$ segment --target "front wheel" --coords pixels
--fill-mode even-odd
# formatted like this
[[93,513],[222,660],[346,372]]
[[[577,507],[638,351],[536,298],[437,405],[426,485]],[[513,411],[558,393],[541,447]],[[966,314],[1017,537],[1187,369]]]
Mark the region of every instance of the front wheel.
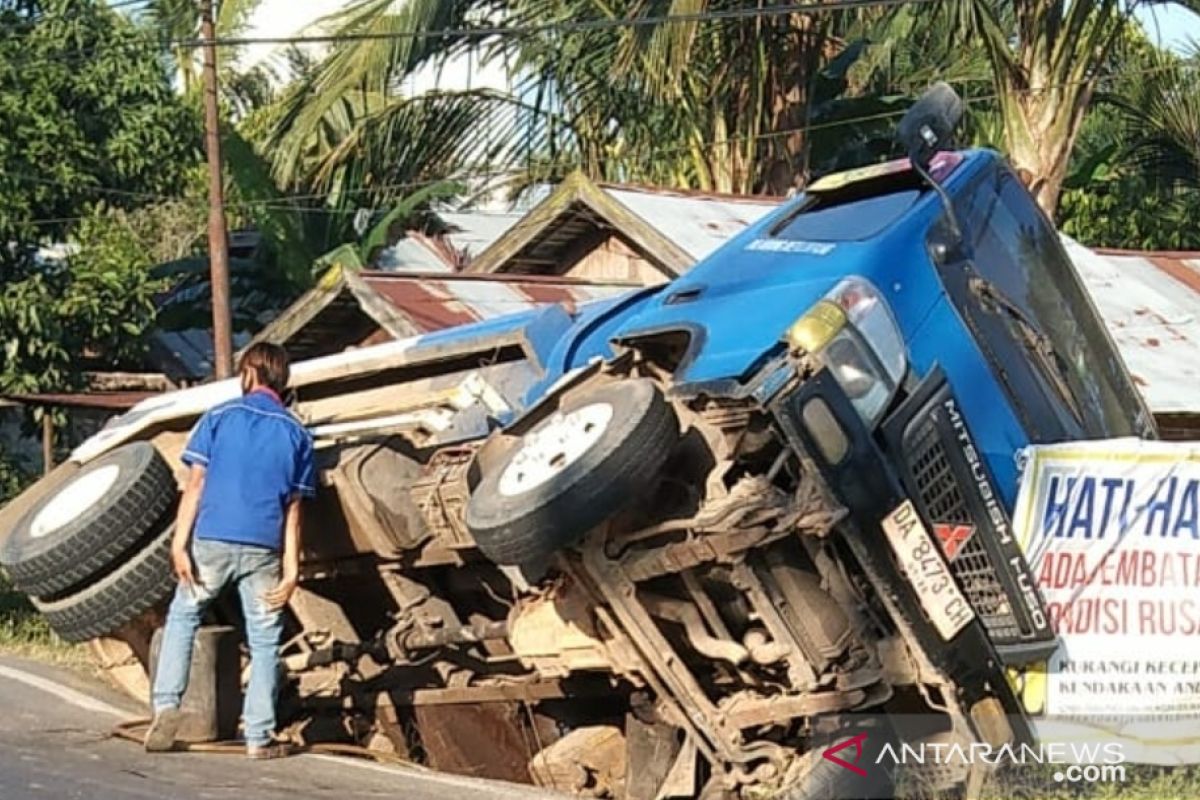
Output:
[[466,511],[466,523],[483,554],[502,566],[534,564],[579,541],[587,532],[625,508],[639,492],[652,485],[679,436],[678,418],[654,382],[646,379],[631,379],[600,386],[576,396],[552,415],[536,424],[480,481],[472,493]]

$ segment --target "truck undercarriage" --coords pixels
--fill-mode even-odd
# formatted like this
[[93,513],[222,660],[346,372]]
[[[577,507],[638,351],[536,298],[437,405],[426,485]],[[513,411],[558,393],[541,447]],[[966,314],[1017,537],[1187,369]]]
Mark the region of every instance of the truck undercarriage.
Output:
[[[1003,316],[986,335],[961,327],[961,309],[948,304],[941,271],[957,280],[976,268],[945,183],[958,171],[1003,174],[990,155],[939,154],[961,114],[961,101],[943,84],[916,104],[900,125],[910,158],[817,185],[665,291],[635,293],[586,312],[559,307],[299,363],[291,371],[295,413],[314,436],[321,486],[306,510],[301,582],[290,601],[283,657],[289,680],[281,709],[296,742],[355,742],[444,770],[533,783],[578,794],[631,799],[891,797],[897,775],[893,744],[997,748],[1031,741],[1029,722],[1006,677],[1006,667],[1047,657],[1057,642],[1009,521],[1015,449],[1034,439],[992,370],[1044,386]],[[76,449],[71,462],[0,511],[0,562],[63,637],[86,641],[115,680],[144,698],[154,633],[174,584],[168,565],[177,465],[195,418],[240,393],[228,380],[145,402]],[[904,777],[924,788],[977,787],[988,762],[932,760]],[[892,205],[870,228],[825,241],[828,212],[844,222],[875,199]],[[239,607],[228,597],[209,612],[213,624],[238,625]],[[986,353],[1008,343],[1007,360],[987,362]],[[1136,398],[1120,368],[1113,385]]]
[[[503,401],[513,364],[483,365],[417,381],[419,391],[393,391],[384,427],[349,421],[318,439],[323,485],[307,514],[302,582],[292,601],[283,658],[289,678],[284,714],[297,741],[348,741],[383,749],[447,770],[534,783],[587,795],[635,798],[753,796],[891,796],[892,764],[877,763],[878,747],[893,741],[987,742],[995,746],[1027,736],[982,623],[1009,601],[1007,593],[985,609],[972,594],[975,614],[950,647],[940,636],[879,535],[881,519],[906,497],[836,381],[786,357],[763,368],[758,378],[725,393],[672,387],[664,370],[632,350],[615,361],[580,370],[516,422],[487,436],[462,436]],[[579,436],[578,400],[637,385],[651,387],[670,429],[669,443],[628,439],[629,455],[659,464],[619,511],[577,543],[519,567],[501,567],[482,555],[464,519],[472,491],[530,430],[556,419]],[[114,677],[140,693],[156,611],[91,644]],[[825,746],[868,731],[867,778],[820,757]],[[430,412],[432,384],[471,389],[445,416]],[[915,777],[943,788],[967,780],[966,768],[941,767]],[[217,604],[213,622],[237,624],[235,600]],[[161,432],[153,440],[170,460],[179,435]],[[569,437],[551,437],[541,456],[553,460]]]

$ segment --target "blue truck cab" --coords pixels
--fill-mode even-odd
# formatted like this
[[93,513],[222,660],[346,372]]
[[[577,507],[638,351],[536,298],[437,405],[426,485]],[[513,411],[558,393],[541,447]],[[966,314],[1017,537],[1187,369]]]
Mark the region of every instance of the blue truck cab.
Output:
[[[1011,508],[1017,491],[1017,453],[1027,444],[1154,433],[1150,416],[1053,227],[1001,157],[991,150],[944,153],[933,163],[933,173],[954,200],[967,242],[952,244],[941,202],[904,160],[829,176],[753,225],[670,284],[604,309],[597,319],[585,319],[578,334],[563,338],[549,359],[554,368],[548,382],[596,357],[611,358],[614,345],[676,332],[688,338],[673,376],[677,391],[700,391],[749,381],[758,368],[785,349],[786,330],[826,297],[845,303],[837,288],[841,281],[859,281],[878,308],[872,330],[859,330],[870,350],[874,330],[894,328],[897,338],[895,390],[941,371],[952,390],[1005,504]],[[841,349],[849,358],[869,358],[849,344]]]
[[[812,664],[837,637],[807,633],[796,619],[850,619],[835,574],[818,566],[835,562],[889,623],[866,640],[893,630],[946,680],[939,690],[959,708],[952,731],[1000,719],[1012,740],[1029,740],[1032,728],[1004,670],[1044,660],[1058,645],[1049,617],[1011,526],[1023,447],[1077,439],[1154,435],[1153,422],[1051,223],[1001,156],[988,150],[943,151],[948,127],[917,104],[909,158],[824,177],[668,284],[583,309],[541,354],[545,375],[528,393],[525,410],[481,456],[465,520],[482,552],[498,563],[522,566],[577,551],[603,602],[650,640],[647,652],[675,654],[657,665],[665,683],[686,664],[690,678],[720,697],[709,642],[692,629],[681,643],[659,620],[687,621],[677,604],[693,601],[714,634],[733,621],[714,609],[740,596],[755,612],[731,625],[736,631],[772,617],[771,606],[792,612],[771,637],[794,640]],[[736,528],[708,523],[735,508],[753,518],[770,496],[829,513],[825,531],[802,533],[803,546],[758,543],[742,562],[730,552]],[[778,571],[786,566],[814,576],[822,588],[791,595]],[[715,736],[713,762],[728,765],[747,753]],[[696,698],[679,675],[675,693],[684,712]]]
[[[905,159],[829,176],[754,224],[675,281],[585,313],[548,355],[549,374],[529,395],[532,403],[563,375],[631,347],[653,352],[670,371],[673,396],[741,396],[761,389],[764,372],[781,369],[789,350],[810,351],[858,411],[864,429],[923,512],[983,617],[992,622],[996,641],[1013,659],[1044,654],[1054,640],[1024,562],[1008,528],[1019,479],[1019,455],[1026,444],[1154,434],[1153,421],[1052,225],[1004,160],[991,150],[938,153],[929,171],[952,199],[961,233],[951,230],[943,202]],[[1024,598],[1024,604],[1000,601],[1001,595]]]

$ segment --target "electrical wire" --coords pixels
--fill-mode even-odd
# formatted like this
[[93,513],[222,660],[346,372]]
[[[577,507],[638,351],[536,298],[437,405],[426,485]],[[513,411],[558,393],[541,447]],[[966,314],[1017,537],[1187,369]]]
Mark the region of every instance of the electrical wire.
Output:
[[561,21],[530,25],[492,26],[441,29],[426,31],[401,31],[374,33],[345,33],[289,36],[285,37],[216,37],[210,40],[200,38],[175,41],[181,47],[202,47],[211,43],[217,46],[233,46],[275,44],[308,44],[407,39],[466,38],[487,38],[552,33],[571,33],[683,23],[753,19],[795,14],[808,15],[875,7],[911,6],[937,2],[942,0],[829,0],[818,3],[788,3],[768,6],[637,17],[626,17],[569,22]]
[[[21,18],[10,24],[0,25],[0,34],[7,32],[13,32],[17,34],[28,34],[31,27],[46,22],[84,20],[82,15],[64,12],[62,13],[43,13],[36,16]],[[105,5],[106,10],[115,11],[138,5],[144,5],[147,0],[121,0]]]
[[[461,181],[475,181],[493,178],[512,177],[528,174],[528,165],[472,170],[467,169],[460,175],[379,184],[343,190],[338,193],[344,196],[360,196],[418,189],[444,182]],[[702,149],[709,150],[752,141],[766,140],[866,123],[901,116],[906,108],[879,113],[752,134],[698,143]],[[251,212],[255,209],[289,211],[312,214],[345,215],[358,213],[359,208],[330,208],[302,201],[318,201],[328,198],[330,191],[299,194],[290,194],[277,198],[257,200],[234,200],[225,204],[228,209]],[[17,180],[62,187],[101,196],[117,196],[155,202],[180,201],[179,197],[103,186],[79,186],[27,174],[8,172],[4,177]],[[1088,78],[1041,87],[1022,90],[1015,93],[1025,96],[1048,92],[1086,83]],[[84,216],[32,220],[24,223],[41,226],[80,221]],[[654,149],[656,154],[673,154],[692,150],[696,145],[691,143]],[[997,92],[966,98],[968,106],[1000,99]],[[1111,78],[1154,73],[1174,67],[1161,66],[1126,72]],[[632,155],[618,155],[608,158],[609,162],[630,163]],[[554,169],[558,165],[546,165]]]
[[564,21],[527,25],[498,25],[464,28],[450,28],[425,31],[416,30],[379,33],[341,33],[276,37],[228,37],[172,39],[163,40],[148,32],[147,38],[108,43],[54,56],[32,56],[16,63],[22,67],[41,62],[52,63],[70,59],[86,61],[105,49],[153,43],[170,48],[195,49],[208,46],[236,48],[251,45],[293,45],[405,39],[430,39],[447,38],[480,39],[525,36],[542,33],[569,33],[696,22],[740,20],[795,14],[809,15],[865,8],[929,4],[945,0],[829,0],[819,3],[789,3],[769,6],[638,17],[627,17],[570,22]]

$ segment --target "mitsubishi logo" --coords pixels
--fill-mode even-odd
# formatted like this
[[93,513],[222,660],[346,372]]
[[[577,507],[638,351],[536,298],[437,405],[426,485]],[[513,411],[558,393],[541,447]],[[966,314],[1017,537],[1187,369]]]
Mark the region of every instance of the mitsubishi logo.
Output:
[[975,532],[974,526],[966,524],[935,523],[933,527],[936,535],[940,542],[943,551],[949,561],[953,561],[963,547]]

